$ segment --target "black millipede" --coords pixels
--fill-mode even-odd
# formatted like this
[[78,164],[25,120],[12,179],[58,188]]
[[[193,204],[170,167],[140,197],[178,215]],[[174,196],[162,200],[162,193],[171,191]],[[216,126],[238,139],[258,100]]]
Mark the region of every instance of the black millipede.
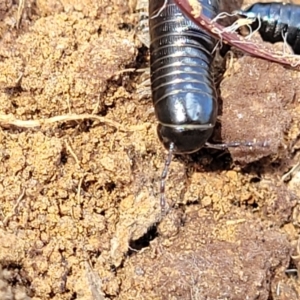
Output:
[[[234,142],[223,144],[212,144],[208,142],[213,133],[217,121],[218,107],[218,98],[214,82],[212,66],[217,40],[187,17],[176,4],[175,0],[149,0],[150,59],[151,87],[153,104],[158,122],[157,131],[158,137],[168,152],[168,156],[165,162],[165,166],[161,176],[160,192],[161,196],[160,203],[163,211],[165,207],[165,182],[173,154],[186,154],[193,153],[204,147],[223,149],[242,146],[251,147],[261,143],[247,142]],[[219,12],[219,0],[195,0],[200,7],[202,13],[209,19],[215,18]],[[265,148],[269,144],[264,142],[261,146]]]
[[237,12],[240,16],[256,20],[255,24],[252,26],[252,29],[257,29],[261,36],[263,40],[268,42],[273,43],[284,41],[291,46],[295,54],[300,54],[300,5],[284,3],[269,2],[271,3],[256,3],[252,5],[244,10],[238,10]]
[[[165,207],[164,190],[164,181],[167,175],[167,170],[171,161],[172,153],[182,154],[196,152],[206,144],[213,132],[217,117],[217,96],[212,73],[213,54],[217,41],[185,16],[173,0],[163,0],[157,1],[149,0],[150,58],[151,82],[152,98],[158,123],[157,132],[160,140],[169,153],[165,168],[162,175],[161,192],[161,207]],[[200,0],[199,2],[206,16],[213,19],[219,12],[219,0]]]

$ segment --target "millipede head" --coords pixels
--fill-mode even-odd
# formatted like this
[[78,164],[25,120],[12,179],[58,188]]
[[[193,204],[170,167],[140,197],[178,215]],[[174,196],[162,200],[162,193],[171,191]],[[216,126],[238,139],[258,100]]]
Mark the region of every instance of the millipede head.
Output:
[[209,125],[198,128],[198,126],[190,126],[190,128],[187,128],[182,125],[178,126],[166,126],[158,123],[157,132],[158,136],[161,142],[168,151],[172,147],[172,152],[178,154],[186,154],[193,153],[201,149],[205,144],[205,143],[212,134],[215,127]]

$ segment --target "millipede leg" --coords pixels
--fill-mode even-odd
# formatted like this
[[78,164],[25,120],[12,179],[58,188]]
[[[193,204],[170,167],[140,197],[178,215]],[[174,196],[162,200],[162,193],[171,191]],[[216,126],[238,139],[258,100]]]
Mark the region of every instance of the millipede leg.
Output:
[[166,159],[163,171],[161,175],[160,186],[160,204],[162,213],[164,213],[166,203],[165,198],[165,184],[169,169],[169,167],[171,163],[173,155],[174,145],[175,144],[171,143],[169,148],[168,155]]

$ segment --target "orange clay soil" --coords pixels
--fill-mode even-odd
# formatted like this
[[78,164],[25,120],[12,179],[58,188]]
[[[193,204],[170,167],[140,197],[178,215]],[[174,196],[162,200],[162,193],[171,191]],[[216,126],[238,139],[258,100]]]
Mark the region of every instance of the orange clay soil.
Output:
[[[271,63],[235,53],[216,63],[223,76],[220,80],[220,123],[212,140],[233,141],[268,141],[270,147],[232,149],[229,153],[206,148],[195,155],[174,157],[167,182],[166,193],[169,211],[162,217],[159,205],[159,180],[166,154],[156,135],[156,122],[150,97],[141,99],[137,87],[141,80],[139,69],[146,65],[147,53],[135,36],[139,14],[135,12],[136,1],[106,0],[36,0],[19,1],[1,0],[0,7],[0,299],[33,300],[117,299],[242,300],[295,300],[300,298],[299,282],[296,275],[299,267],[300,195],[299,153],[300,101],[299,86],[300,72]],[[232,1],[229,11],[238,7],[242,1]]]

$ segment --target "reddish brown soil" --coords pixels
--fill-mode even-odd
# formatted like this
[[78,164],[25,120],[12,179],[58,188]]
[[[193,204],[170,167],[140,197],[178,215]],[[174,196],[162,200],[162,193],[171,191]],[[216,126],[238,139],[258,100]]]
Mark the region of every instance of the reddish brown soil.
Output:
[[[0,2],[0,299],[36,300],[61,299],[167,299],[296,300],[300,298],[299,280],[296,275],[299,267],[300,198],[299,147],[300,116],[299,71],[233,52],[224,62],[226,66],[220,88],[220,127],[213,138],[225,141],[268,141],[269,147],[240,148],[225,152],[207,149],[191,156],[175,157],[171,165],[166,192],[169,210],[167,215],[161,215],[159,203],[159,180],[166,154],[156,135],[156,122],[150,98],[141,100],[137,88],[142,76],[134,69],[144,67],[147,55],[134,35],[139,16],[135,11],[136,1],[104,0],[99,1],[27,0],[21,6],[10,0]],[[223,7],[230,11],[241,5],[241,1],[233,1]]]

